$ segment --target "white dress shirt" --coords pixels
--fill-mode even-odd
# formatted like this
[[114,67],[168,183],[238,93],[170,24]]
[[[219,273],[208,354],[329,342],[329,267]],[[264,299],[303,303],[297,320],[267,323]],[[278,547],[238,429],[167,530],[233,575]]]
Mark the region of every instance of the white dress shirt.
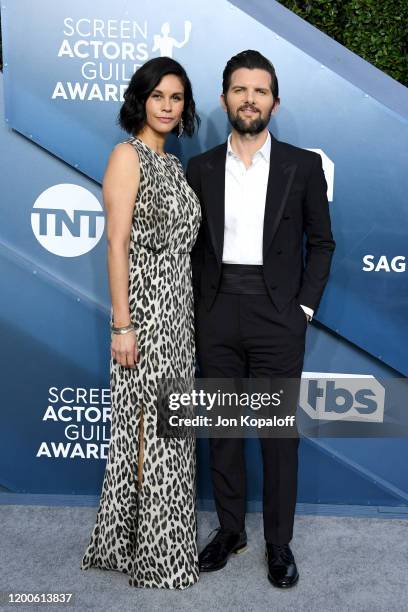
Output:
[[263,265],[262,252],[263,229],[267,184],[269,172],[271,141],[269,132],[268,136],[263,146],[254,154],[251,164],[247,170],[244,163],[231,147],[231,134],[228,138],[225,181],[225,215],[223,263]]
[[[225,178],[225,218],[223,254],[222,259],[223,263],[259,265],[263,265],[263,229],[267,186],[269,174],[271,143],[269,131],[265,143],[253,155],[251,165],[247,168],[242,160],[233,150],[231,144],[231,133],[228,137]],[[301,305],[306,314],[312,317],[314,312],[311,308]]]

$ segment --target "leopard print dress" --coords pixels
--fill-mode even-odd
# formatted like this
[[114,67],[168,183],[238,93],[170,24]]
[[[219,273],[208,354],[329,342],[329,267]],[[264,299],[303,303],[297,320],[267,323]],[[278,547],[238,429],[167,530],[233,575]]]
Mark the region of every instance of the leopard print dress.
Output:
[[[180,161],[175,155],[160,156],[137,137],[126,140],[136,148],[140,163],[140,184],[133,215],[129,254],[129,299],[131,318],[137,332],[139,360],[135,369],[125,368],[111,357],[110,366],[111,401],[111,438],[96,523],[81,563],[81,570],[93,567],[120,571],[128,575],[130,586],[183,589],[197,582],[199,576],[196,534],[196,471],[195,438],[161,438],[156,435],[157,411],[156,402],[158,378],[194,377],[194,319],[190,252],[197,236],[201,218],[200,203],[186,181]],[[138,466],[140,421],[143,410],[144,455],[142,465]],[[142,468],[142,480],[138,479],[138,470]]]

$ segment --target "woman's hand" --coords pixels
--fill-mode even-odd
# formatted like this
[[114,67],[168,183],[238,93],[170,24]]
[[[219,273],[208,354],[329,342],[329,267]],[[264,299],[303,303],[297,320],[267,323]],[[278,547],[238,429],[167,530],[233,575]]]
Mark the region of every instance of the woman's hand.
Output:
[[127,367],[135,368],[136,364],[139,360],[139,356],[136,332],[133,330],[123,334],[111,334],[111,353],[113,358],[122,366]]

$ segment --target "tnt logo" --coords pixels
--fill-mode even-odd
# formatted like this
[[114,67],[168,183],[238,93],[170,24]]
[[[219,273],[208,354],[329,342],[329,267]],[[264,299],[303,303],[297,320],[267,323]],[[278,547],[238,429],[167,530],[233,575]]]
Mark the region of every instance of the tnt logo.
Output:
[[31,223],[34,234],[41,245],[53,254],[65,257],[74,257],[82,255],[93,249],[99,241],[103,233],[104,227],[104,215],[102,207],[97,198],[85,188],[74,184],[59,184],[46,189],[35,201],[31,215]]
[[310,418],[322,420],[338,420],[372,422],[383,422],[384,414],[385,388],[372,376],[367,376],[340,374],[308,373],[304,372],[301,381],[299,401],[300,406]]

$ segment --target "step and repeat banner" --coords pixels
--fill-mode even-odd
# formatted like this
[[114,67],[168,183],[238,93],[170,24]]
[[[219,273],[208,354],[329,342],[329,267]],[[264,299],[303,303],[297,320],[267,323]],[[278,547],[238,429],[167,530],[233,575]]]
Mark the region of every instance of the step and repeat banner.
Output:
[[[109,442],[110,403],[109,388],[109,298],[106,263],[105,219],[100,185],[108,157],[114,145],[127,137],[115,122],[129,80],[136,69],[152,57],[171,56],[183,64],[189,74],[202,123],[197,137],[170,141],[169,149],[185,163],[192,156],[226,140],[229,125],[219,103],[223,67],[230,57],[243,49],[257,49],[274,63],[280,84],[281,108],[269,127],[278,139],[321,153],[326,176],[336,248],[331,278],[315,320],[319,322],[308,331],[305,384],[321,373],[338,385],[341,376],[365,374],[379,413],[384,399],[375,377],[407,375],[408,301],[406,228],[408,224],[407,120],[326,67],[324,58],[309,57],[303,50],[226,0],[199,2],[155,0],[117,1],[42,0],[41,7],[27,0],[2,3],[3,60],[0,154],[1,222],[0,228],[1,324],[3,343],[0,448],[0,487],[10,492],[98,494]],[[388,440],[385,453],[389,461],[378,463],[378,440],[332,441],[327,446],[316,441],[303,444],[299,501],[329,501],[353,503],[408,503],[406,476],[392,469],[396,457],[408,451],[404,440]],[[254,501],[261,499],[260,456],[256,445],[249,445],[248,459],[253,475],[248,496]],[[199,441],[200,498],[211,498],[206,445]],[[343,473],[337,487],[333,489],[333,473]],[[320,486],[316,490],[316,462],[319,466]],[[354,386],[349,395],[357,402],[358,392]],[[302,21],[288,11],[286,19]]]

